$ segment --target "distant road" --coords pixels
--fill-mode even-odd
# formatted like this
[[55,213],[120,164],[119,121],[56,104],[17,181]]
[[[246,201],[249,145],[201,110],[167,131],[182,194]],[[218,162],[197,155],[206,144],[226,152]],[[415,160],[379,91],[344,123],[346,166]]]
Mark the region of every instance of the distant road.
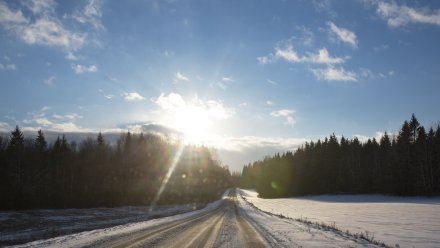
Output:
[[261,235],[255,230],[250,221],[245,215],[241,214],[237,206],[237,196],[235,190],[230,190],[228,195],[217,208],[173,222],[155,226],[138,233],[123,237],[117,240],[98,245],[95,247],[178,247],[265,247],[269,246]]

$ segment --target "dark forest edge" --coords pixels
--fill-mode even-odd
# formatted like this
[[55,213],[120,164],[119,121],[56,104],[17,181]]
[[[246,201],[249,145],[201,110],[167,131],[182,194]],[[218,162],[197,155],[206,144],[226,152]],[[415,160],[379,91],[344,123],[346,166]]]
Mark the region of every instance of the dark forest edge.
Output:
[[294,152],[288,152],[267,157],[248,165],[243,168],[241,180],[241,187],[248,188],[255,188],[261,197],[268,198],[323,194],[388,194],[404,196],[425,195],[440,195],[440,126],[425,131],[413,113],[411,120],[404,122],[399,132],[396,136],[385,133],[378,141],[374,138],[362,143],[357,138],[347,139],[342,136],[339,140],[333,133],[328,139],[308,142]]
[[219,198],[225,189],[233,186],[234,180],[228,168],[215,159],[213,152],[209,147],[184,145],[178,142],[171,142],[167,139],[152,133],[142,134],[123,133],[115,145],[110,145],[100,132],[96,138],[83,139],[80,143],[68,142],[64,134],[51,144],[47,144],[43,131],[39,130],[36,139],[25,138],[18,125],[7,137],[0,136],[0,209],[6,210],[40,208],[67,208],[108,207],[132,205],[149,205],[153,203],[163,181],[175,158],[180,154],[177,164],[157,204],[173,204],[190,203],[199,206]]

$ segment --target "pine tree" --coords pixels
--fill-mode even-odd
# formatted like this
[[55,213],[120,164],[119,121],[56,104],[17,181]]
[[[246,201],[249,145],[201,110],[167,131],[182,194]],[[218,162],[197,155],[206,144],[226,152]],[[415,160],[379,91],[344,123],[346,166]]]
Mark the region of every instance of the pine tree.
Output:
[[18,153],[22,151],[24,147],[24,137],[22,132],[18,126],[19,125],[17,125],[14,131],[11,132],[8,148],[9,151],[14,153],[14,154]]
[[409,127],[411,130],[411,142],[414,144],[417,138],[417,131],[420,125],[420,124],[414,114],[413,113],[411,119],[409,123]]
[[99,132],[97,138],[97,143],[99,147],[103,147],[105,145],[105,141],[101,132]]
[[46,151],[47,147],[47,143],[44,136],[43,131],[42,133],[41,128],[38,132],[37,138],[36,138],[34,143],[35,147],[38,152],[42,152]]

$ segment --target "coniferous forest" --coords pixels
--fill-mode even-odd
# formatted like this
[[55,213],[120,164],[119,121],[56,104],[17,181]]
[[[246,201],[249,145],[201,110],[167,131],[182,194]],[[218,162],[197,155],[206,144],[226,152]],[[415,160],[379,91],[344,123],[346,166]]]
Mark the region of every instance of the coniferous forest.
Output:
[[397,135],[384,134],[379,140],[369,139],[365,142],[360,142],[357,138],[349,139],[342,137],[338,139],[334,134],[325,139],[306,143],[294,152],[289,152],[272,156],[245,166],[242,173],[241,186],[247,188],[255,188],[261,197],[269,198],[315,194],[366,193],[375,193],[407,196],[418,195],[440,195],[440,126],[426,130],[413,115],[410,121],[405,121]]
[[201,204],[217,199],[232,182],[232,178],[228,169],[215,160],[212,151],[206,147],[192,146],[184,146],[175,142],[170,142],[161,136],[153,134],[133,134],[129,132],[121,135],[116,144],[109,144],[100,132],[96,138],[87,138],[78,144],[68,141],[64,135],[57,138],[51,145],[46,141],[44,133],[40,130],[36,139],[25,138],[18,125],[11,133],[9,137],[0,137],[0,209],[49,208],[100,207],[107,207],[127,205],[148,205],[156,202],[155,198],[172,164],[177,163],[157,203],[162,204],[190,203]]

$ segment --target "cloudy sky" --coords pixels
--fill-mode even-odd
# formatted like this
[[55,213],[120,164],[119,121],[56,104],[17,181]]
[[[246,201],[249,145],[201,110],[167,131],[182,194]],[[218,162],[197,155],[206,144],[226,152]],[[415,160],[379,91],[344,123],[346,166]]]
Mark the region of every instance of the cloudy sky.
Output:
[[337,1],[252,1],[184,1],[176,0],[152,1],[72,1],[36,0],[0,1],[0,131],[10,131],[16,124],[29,131],[40,129],[62,132],[138,131],[146,125],[162,125],[180,131],[188,143],[207,144],[217,147],[224,163],[235,168],[271,153],[295,148],[306,140],[322,138],[333,133],[350,137],[374,137],[385,130],[395,132],[414,112],[424,126],[436,125],[440,119],[439,101],[440,89],[440,1],[383,1],[379,0]]

